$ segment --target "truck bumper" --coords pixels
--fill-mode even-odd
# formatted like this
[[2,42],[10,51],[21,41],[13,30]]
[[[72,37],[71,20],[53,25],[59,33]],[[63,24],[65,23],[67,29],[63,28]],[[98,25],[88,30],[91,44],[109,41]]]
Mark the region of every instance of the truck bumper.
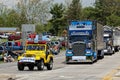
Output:
[[104,54],[111,54],[109,55],[113,54],[113,50],[110,50],[104,49]]
[[92,56],[72,56],[70,57],[66,57],[66,63],[91,63],[95,61],[96,60],[98,59],[93,59]]
[[28,62],[18,62],[18,64],[21,64],[25,66],[32,65],[36,65],[36,63]]

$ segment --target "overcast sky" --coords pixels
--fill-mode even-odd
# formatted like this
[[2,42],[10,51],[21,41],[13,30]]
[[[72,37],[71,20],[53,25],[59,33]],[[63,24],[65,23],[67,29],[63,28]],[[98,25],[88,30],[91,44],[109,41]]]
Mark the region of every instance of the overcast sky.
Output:
[[[10,7],[16,4],[18,0],[0,0],[0,4],[2,1],[3,4],[9,6]],[[84,7],[92,6],[94,4],[95,0],[81,0],[83,8]],[[55,2],[62,3],[60,2],[64,2],[64,0],[55,0]]]
[[[92,6],[94,4],[95,0],[81,0],[83,8],[84,7]],[[64,0],[53,0],[56,2],[60,2],[64,3]]]

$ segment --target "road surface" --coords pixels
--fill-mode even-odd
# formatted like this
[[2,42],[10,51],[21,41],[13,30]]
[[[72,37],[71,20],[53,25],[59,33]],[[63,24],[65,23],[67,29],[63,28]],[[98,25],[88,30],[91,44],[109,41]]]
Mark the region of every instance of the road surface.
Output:
[[6,63],[0,64],[0,80],[103,80],[103,78],[105,78],[107,74],[108,74],[118,67],[120,66],[120,52],[118,52],[112,55],[113,56],[108,55],[103,58],[105,59],[99,60],[96,62],[92,64],[65,64],[65,51],[60,51],[62,52],[58,55],[55,55],[54,60],[54,66],[53,70],[48,71],[47,69],[46,69],[42,71],[37,71],[37,69],[36,67],[34,71],[29,71],[27,67],[26,67],[24,71],[18,71],[17,68],[17,63],[15,62],[10,63]]

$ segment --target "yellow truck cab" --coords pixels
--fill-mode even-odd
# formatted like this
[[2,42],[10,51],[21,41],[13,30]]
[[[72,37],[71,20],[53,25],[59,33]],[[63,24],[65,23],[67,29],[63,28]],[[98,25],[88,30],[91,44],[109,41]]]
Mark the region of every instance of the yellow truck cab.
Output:
[[38,70],[43,70],[44,68],[44,66],[46,66],[48,70],[52,70],[53,66],[53,55],[50,49],[50,48],[49,44],[45,41],[38,41],[37,43],[33,41],[27,41],[26,44],[25,48],[25,52],[20,56],[18,58],[18,64],[17,62],[18,70],[22,71],[22,69],[23,71],[25,66],[26,66],[30,69],[28,70],[34,70],[34,68],[36,65]]

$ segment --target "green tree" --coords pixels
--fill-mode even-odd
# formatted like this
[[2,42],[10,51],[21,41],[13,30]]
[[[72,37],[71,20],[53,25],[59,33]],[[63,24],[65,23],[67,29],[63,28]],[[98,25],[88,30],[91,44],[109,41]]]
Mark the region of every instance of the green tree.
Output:
[[5,23],[3,18],[0,16],[0,27],[4,27],[4,23]]
[[9,9],[4,5],[1,3],[0,4],[0,27],[6,27],[7,22],[6,24],[7,20],[8,19],[6,19],[11,10],[12,9]]
[[114,26],[119,26],[120,24],[120,16],[119,16],[112,14],[111,16],[107,17],[107,25]]
[[9,27],[18,27],[19,28],[20,27],[19,23],[19,19],[20,17],[18,13],[16,13],[13,9],[8,15],[6,19],[7,19],[6,26]]
[[[117,15],[119,18],[120,14],[119,14],[120,13],[120,7],[119,8],[120,0],[96,0],[95,7],[97,13],[96,13],[96,18],[97,18],[97,20],[101,21],[105,25],[109,23],[110,24],[110,22],[109,21],[113,21],[115,17],[116,18]],[[111,18],[111,20],[108,20],[110,17],[113,17],[113,18]],[[112,24],[114,24],[113,22]],[[113,20],[112,19],[113,19]]]
[[67,21],[76,20],[80,20],[81,16],[81,9],[82,9],[81,5],[80,0],[72,0],[72,3],[69,5],[67,10],[66,11],[65,18],[66,16]]
[[61,32],[63,28],[63,27],[65,24],[64,23],[64,19],[63,14],[65,9],[64,8],[63,4],[56,4],[58,3],[54,4],[50,9],[50,13],[52,14],[52,19],[50,21],[52,25],[52,29],[51,27],[50,31],[53,35],[54,34],[58,35],[60,31]]
[[95,20],[96,18],[96,14],[95,16],[96,12],[94,7],[86,7],[82,9],[82,20]]

